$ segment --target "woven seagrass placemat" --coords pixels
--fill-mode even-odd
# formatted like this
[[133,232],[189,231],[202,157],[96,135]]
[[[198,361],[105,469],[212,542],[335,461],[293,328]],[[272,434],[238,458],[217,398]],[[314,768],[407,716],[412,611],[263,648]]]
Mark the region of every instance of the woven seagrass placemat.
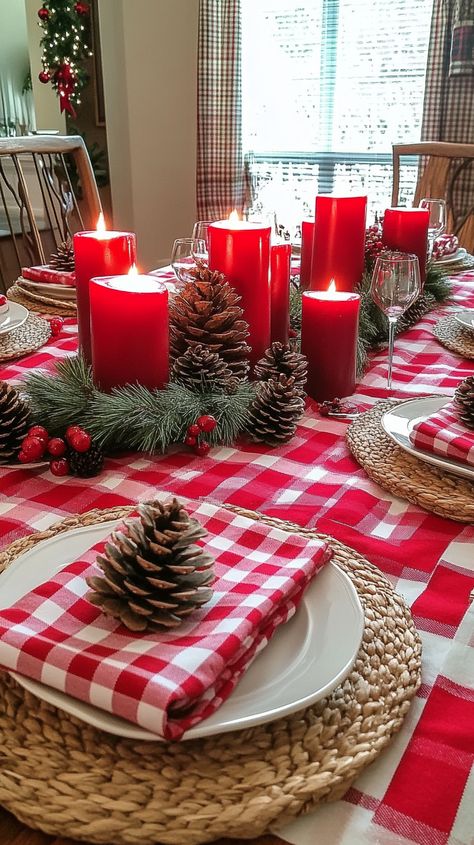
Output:
[[74,317],[77,313],[76,302],[73,300],[59,300],[50,298],[27,290],[18,281],[8,288],[7,295],[10,300],[25,306],[31,311],[43,314],[68,317],[69,316]]
[[0,336],[0,363],[23,356],[37,350],[51,337],[51,328],[47,321],[36,315],[30,314],[27,319],[22,325],[8,333]]
[[440,319],[433,328],[433,333],[443,346],[465,358],[470,359],[474,359],[474,331],[471,332],[463,327],[451,316]]
[[449,474],[407,453],[391,440],[382,427],[381,420],[386,411],[401,403],[399,400],[381,400],[371,409],[355,419],[348,428],[346,436],[350,450],[359,463],[363,466],[369,477],[378,483],[385,490],[439,515],[461,522],[469,523],[474,522],[474,483],[466,479]]
[[[26,824],[46,832],[95,843],[112,842],[116,845],[196,845],[222,837],[253,838],[307,811],[320,802],[338,800],[367,765],[380,754],[400,728],[420,682],[421,644],[406,604],[379,570],[356,552],[328,537],[286,522],[234,508],[230,509],[296,534],[327,539],[333,550],[335,562],[350,575],[366,612],[363,642],[351,674],[330,696],[306,710],[255,728],[180,743],[138,742],[103,733],[27,693],[6,674],[0,675],[0,802]],[[122,507],[71,517],[45,531],[14,542],[0,557],[0,571],[38,542],[74,528],[126,517],[134,507]]]

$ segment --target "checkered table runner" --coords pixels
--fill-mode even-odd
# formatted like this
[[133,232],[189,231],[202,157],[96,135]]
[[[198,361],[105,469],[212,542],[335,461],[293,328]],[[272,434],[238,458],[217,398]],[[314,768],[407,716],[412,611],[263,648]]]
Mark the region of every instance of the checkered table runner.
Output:
[[[0,512],[2,544],[32,531],[41,530],[69,514],[149,499],[155,489],[167,489],[184,496],[217,504],[226,502],[313,527],[355,548],[379,566],[410,605],[424,645],[423,682],[401,731],[389,749],[363,774],[343,800],[302,818],[280,833],[283,839],[297,845],[368,845],[474,845],[474,627],[474,612],[469,607],[469,594],[474,588],[474,527],[446,520],[390,495],[371,481],[349,452],[344,439],[346,423],[330,418],[320,418],[311,402],[292,442],[272,450],[256,444],[214,448],[207,458],[199,458],[177,446],[162,456],[127,455],[108,459],[103,473],[93,483],[76,478],[54,479],[46,468],[0,470]],[[455,277],[455,303],[429,315],[395,342],[393,395],[402,399],[425,394],[452,394],[459,381],[474,373],[474,365],[443,348],[430,331],[437,320],[457,306],[474,307],[474,272]],[[37,353],[0,371],[1,377],[19,381],[30,368],[48,366],[76,349],[72,326],[67,326],[60,336]],[[368,372],[357,388],[354,400],[369,407],[378,398],[386,398],[387,354],[384,349],[374,354]]]
[[453,403],[449,402],[438,411],[427,418],[415,424],[410,434],[410,440],[416,448],[447,458],[460,461],[469,465],[474,465],[474,432],[470,430],[460,422],[458,414]]

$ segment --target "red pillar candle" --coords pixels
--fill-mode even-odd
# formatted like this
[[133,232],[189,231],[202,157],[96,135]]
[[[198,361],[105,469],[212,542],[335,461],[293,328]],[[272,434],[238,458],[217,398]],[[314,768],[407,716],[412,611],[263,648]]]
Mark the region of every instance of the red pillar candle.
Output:
[[270,256],[270,227],[262,224],[234,219],[231,214],[230,219],[212,223],[209,227],[209,269],[222,271],[241,298],[240,304],[243,309],[243,315],[249,326],[250,361],[252,366],[260,359],[270,344],[271,321],[269,264]]
[[310,284],[313,252],[314,226],[314,221],[307,220],[302,222],[302,235],[301,246],[300,269],[300,290],[307,290]]
[[308,361],[308,378],[306,389],[309,396],[319,401],[345,397],[353,393],[356,381],[358,323],[360,297],[356,293],[333,291],[307,291],[302,294],[302,319],[301,348]]
[[136,241],[134,233],[107,231],[103,227],[103,219],[98,224],[97,231],[87,231],[79,232],[74,235],[74,245],[79,346],[81,353],[88,363],[92,362],[91,345],[90,315],[89,294],[89,282],[92,277],[120,274],[126,274],[136,261]]
[[288,344],[289,334],[289,306],[291,251],[291,244],[286,243],[271,244],[270,253],[270,278],[271,300],[271,342],[278,341],[284,344]]
[[104,392],[109,392],[115,387],[138,383],[150,389],[161,388],[169,381],[169,339],[168,316],[168,293],[165,285],[153,276],[127,275],[93,278],[90,283],[90,306],[93,378],[96,385]]
[[312,265],[310,290],[326,290],[332,279],[337,279],[338,291],[353,291],[362,278],[364,270],[364,252],[367,196],[339,197],[319,195],[316,198]]
[[421,284],[423,288],[426,272],[426,264],[428,241],[429,209],[390,208],[385,211],[383,222],[382,241],[388,249],[417,255],[419,262]]

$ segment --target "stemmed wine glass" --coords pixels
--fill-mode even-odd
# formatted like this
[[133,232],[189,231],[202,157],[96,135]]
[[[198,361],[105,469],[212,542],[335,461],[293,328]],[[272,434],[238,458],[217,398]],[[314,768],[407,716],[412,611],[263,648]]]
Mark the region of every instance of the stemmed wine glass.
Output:
[[421,286],[418,257],[414,255],[398,252],[390,252],[377,258],[373,273],[371,284],[371,295],[374,302],[388,318],[389,330],[389,359],[387,385],[389,390],[392,386],[392,373],[394,342],[396,331],[397,319],[414,303],[421,291]]
[[205,253],[205,244],[203,240],[194,238],[179,238],[174,241],[171,260],[171,265],[178,280],[182,285],[193,278],[190,271],[195,268],[197,256]]
[[420,202],[419,207],[429,211],[428,236],[428,248],[429,258],[431,258],[435,241],[446,229],[446,203],[444,199],[424,198]]
[[204,243],[204,248],[201,253],[196,252],[195,257],[196,260],[206,265],[208,264],[209,236],[209,226],[212,221],[199,221],[194,224],[192,238]]

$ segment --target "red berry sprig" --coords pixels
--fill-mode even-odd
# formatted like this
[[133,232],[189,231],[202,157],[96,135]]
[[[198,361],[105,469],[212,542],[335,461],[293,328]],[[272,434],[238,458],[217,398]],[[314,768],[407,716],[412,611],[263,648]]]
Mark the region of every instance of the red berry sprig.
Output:
[[212,432],[217,426],[217,420],[211,415],[201,415],[196,421],[188,427],[184,441],[184,444],[192,448],[196,455],[203,457],[207,455],[211,447],[208,441],[202,437],[203,434]]
[[60,459],[55,459],[50,462],[50,470],[53,475],[57,477],[64,477],[68,475],[70,470],[69,463],[66,458],[58,458]]
[[57,337],[61,333],[64,323],[64,319],[59,316],[55,316],[50,318],[49,322],[51,330],[52,337]]

